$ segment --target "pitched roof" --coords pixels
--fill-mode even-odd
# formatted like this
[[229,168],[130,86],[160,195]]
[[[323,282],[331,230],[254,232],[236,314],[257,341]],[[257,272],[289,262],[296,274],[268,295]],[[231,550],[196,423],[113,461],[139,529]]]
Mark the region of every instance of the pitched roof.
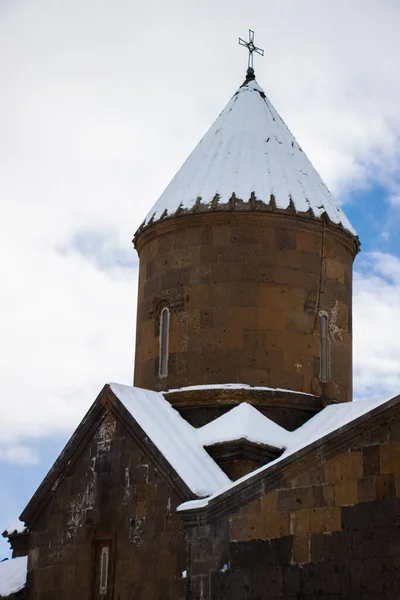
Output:
[[275,466],[282,461],[286,462],[297,455],[301,451],[306,451],[318,442],[322,442],[329,435],[339,430],[347,425],[351,426],[352,422],[357,423],[359,418],[370,413],[375,413],[375,409],[392,407],[400,402],[400,395],[390,400],[376,399],[329,405],[296,430],[292,432],[287,432],[287,446],[285,451],[276,459],[235,481],[211,496],[207,498],[185,502],[178,507],[178,511],[190,511],[194,509],[204,508],[211,503],[228,492],[233,492],[245,482],[261,474],[267,474],[269,469],[273,470]]
[[27,556],[26,556],[5,560],[0,563],[0,597],[7,597],[23,589],[26,583],[27,573]]
[[27,505],[19,518],[31,527],[53,496],[99,426],[107,411],[111,411],[123,424],[130,435],[152,459],[157,469],[168,481],[183,500],[196,496],[203,497],[214,493],[230,483],[230,479],[212,459],[196,437],[196,429],[186,422],[164,397],[158,392],[112,383],[105,386],[89,410]]
[[196,434],[196,429],[187,422],[171,405],[161,393],[123,385],[111,383],[110,388],[165,458],[194,494],[198,496],[206,496],[229,484],[230,480],[204,449]]
[[295,139],[257,82],[247,80],[234,95],[208,131],[189,156],[147,216],[143,225],[186,211],[216,209],[228,204],[234,194],[235,198],[245,203],[256,200],[256,209],[274,205],[279,209],[294,209],[296,213],[306,213],[318,218],[325,214],[332,223],[339,224],[352,234],[356,234],[348,219]]
[[263,444],[279,448],[286,448],[290,434],[290,432],[277,424],[248,403],[245,402],[240,404],[215,420],[199,428],[197,431],[198,438],[203,446],[210,446],[214,444],[242,439],[258,444]]

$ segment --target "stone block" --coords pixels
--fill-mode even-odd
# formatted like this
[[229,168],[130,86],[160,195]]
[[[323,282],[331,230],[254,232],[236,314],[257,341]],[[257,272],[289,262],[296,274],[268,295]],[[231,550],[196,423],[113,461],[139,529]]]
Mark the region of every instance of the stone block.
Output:
[[294,511],[313,507],[314,503],[313,489],[312,485],[307,487],[291,489],[283,489],[278,491],[277,498],[277,509],[280,511]]
[[299,536],[293,536],[293,548],[292,559],[293,563],[298,564],[302,564],[309,563],[311,559],[311,535],[303,535]]
[[400,442],[395,442],[391,442],[386,444],[380,444],[380,473],[383,474],[397,473],[400,472]]
[[335,505],[337,506],[350,505],[355,505],[358,501],[358,479],[347,479],[335,483]]
[[298,510],[291,512],[290,517],[290,533],[293,535],[301,535],[310,533],[311,529],[311,509],[306,509],[304,510]]
[[376,476],[376,494],[378,499],[393,498],[397,497],[396,496],[395,474],[384,474]]
[[376,478],[373,476],[369,477],[365,477],[358,480],[358,494],[360,502],[370,502],[376,500]]
[[363,448],[363,473],[364,477],[372,476],[380,474],[380,445],[371,445]]
[[326,483],[335,482],[354,479],[362,477],[363,471],[363,456],[361,452],[354,452],[352,453],[344,454],[336,456],[326,462]]

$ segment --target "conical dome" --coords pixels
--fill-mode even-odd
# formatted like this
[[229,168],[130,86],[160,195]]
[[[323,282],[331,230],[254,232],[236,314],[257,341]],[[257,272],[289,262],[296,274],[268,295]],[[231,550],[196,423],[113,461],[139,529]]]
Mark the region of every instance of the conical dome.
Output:
[[314,218],[321,218],[324,214],[332,223],[340,225],[355,236],[355,230],[319,175],[255,79],[247,78],[208,131],[189,156],[147,216],[140,230],[145,226],[165,218],[184,213],[229,209],[248,210],[288,210],[292,213],[307,214]]

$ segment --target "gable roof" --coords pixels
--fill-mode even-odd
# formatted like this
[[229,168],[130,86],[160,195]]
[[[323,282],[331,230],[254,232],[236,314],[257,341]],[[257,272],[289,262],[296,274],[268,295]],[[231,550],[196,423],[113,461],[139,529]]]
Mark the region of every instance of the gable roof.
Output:
[[18,592],[23,589],[26,583],[27,573],[27,556],[26,556],[9,559],[0,562],[0,597],[7,597]]
[[231,482],[226,475],[204,449],[196,434],[196,429],[185,420],[171,405],[161,393],[128,386],[111,383],[110,388],[162,454],[193,493],[199,496],[206,496],[214,492]]
[[229,484],[230,480],[208,454],[197,439],[195,429],[180,416],[161,393],[112,383],[105,386],[89,410],[20,516],[30,529],[57,490],[77,460],[108,411],[112,412],[123,424],[128,432],[144,453],[148,455],[157,469],[175,490],[181,500],[210,495]]
[[277,468],[281,467],[311,451],[332,439],[336,440],[338,435],[342,436],[340,442],[347,443],[344,433],[356,427],[366,418],[371,420],[382,413],[400,405],[400,395],[388,400],[384,399],[368,400],[329,405],[296,430],[292,432],[287,432],[287,448],[278,458],[244,476],[207,498],[185,502],[178,507],[178,511],[193,511],[199,509],[204,509],[212,505],[217,505],[219,501],[224,502],[227,496],[231,496],[242,489],[244,485],[252,486],[252,482],[258,482],[260,478],[268,477],[270,472],[272,477],[277,476]]
[[229,204],[233,199],[247,204],[256,203],[256,209],[275,208],[283,210],[288,209],[296,213],[321,218],[324,214],[332,223],[340,225],[355,236],[355,230],[319,175],[257,82],[247,80],[239,89],[192,152],[148,214],[141,228],[166,217],[186,212],[202,210],[215,210]]
[[290,432],[283,428],[267,417],[249,403],[243,402],[223,415],[198,429],[197,434],[198,438],[203,446],[209,446],[220,443],[242,439],[258,444],[263,444],[277,448],[286,448],[288,443]]

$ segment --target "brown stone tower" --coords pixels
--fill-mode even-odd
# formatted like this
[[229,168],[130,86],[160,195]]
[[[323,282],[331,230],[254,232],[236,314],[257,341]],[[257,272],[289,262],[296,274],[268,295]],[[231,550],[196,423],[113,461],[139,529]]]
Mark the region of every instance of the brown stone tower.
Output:
[[[249,69],[246,80],[180,169],[135,235],[134,242],[140,258],[135,371],[135,386],[164,391],[190,386],[214,386],[212,401],[208,390],[175,393],[169,397],[176,403],[202,405],[229,397],[231,404],[242,400],[251,392],[215,391],[215,385],[231,384],[275,388],[280,391],[252,390],[252,400],[259,405],[280,405],[280,411],[296,406],[314,412],[326,402],[344,402],[352,399],[352,264],[359,247],[358,239],[350,223],[255,79],[253,70]],[[275,419],[290,427],[307,417],[292,420],[274,413]]]

